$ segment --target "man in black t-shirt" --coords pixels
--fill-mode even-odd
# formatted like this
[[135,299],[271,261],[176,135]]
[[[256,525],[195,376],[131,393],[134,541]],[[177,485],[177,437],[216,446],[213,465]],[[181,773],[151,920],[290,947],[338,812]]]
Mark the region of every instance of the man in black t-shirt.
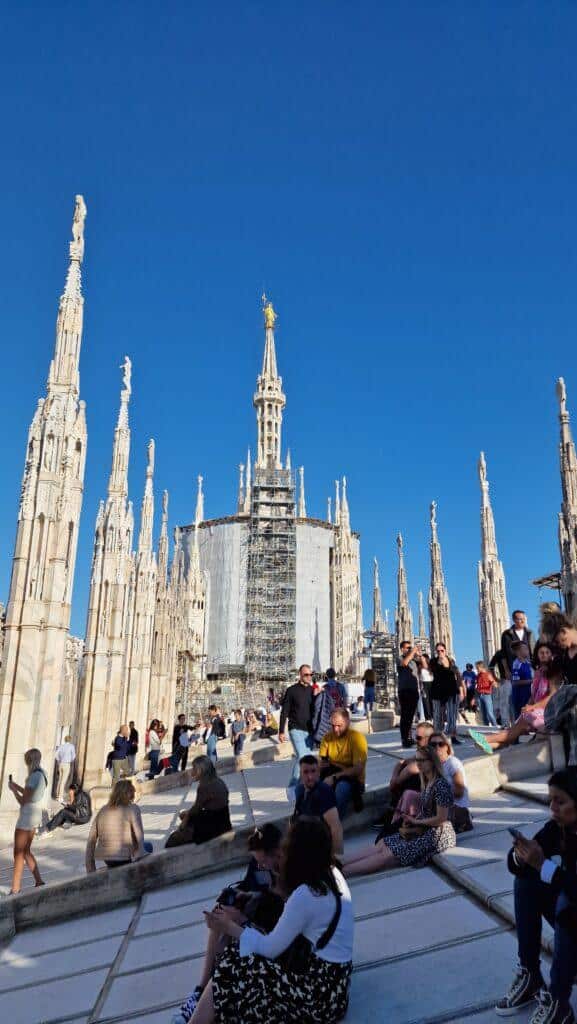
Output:
[[337,809],[335,792],[334,788],[321,780],[320,764],[318,758],[308,753],[299,759],[300,780],[296,788],[296,799],[293,820],[302,815],[322,818],[328,826],[332,836],[334,853],[342,852],[343,840],[342,827]]

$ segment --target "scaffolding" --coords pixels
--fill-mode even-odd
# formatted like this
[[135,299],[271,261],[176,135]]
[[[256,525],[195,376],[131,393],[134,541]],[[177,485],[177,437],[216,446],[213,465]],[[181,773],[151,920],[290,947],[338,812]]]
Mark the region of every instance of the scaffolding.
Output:
[[296,554],[295,487],[291,471],[286,469],[258,468],[255,472],[252,485],[247,574],[246,663],[247,680],[253,685],[264,682],[286,681],[294,671],[296,655]]

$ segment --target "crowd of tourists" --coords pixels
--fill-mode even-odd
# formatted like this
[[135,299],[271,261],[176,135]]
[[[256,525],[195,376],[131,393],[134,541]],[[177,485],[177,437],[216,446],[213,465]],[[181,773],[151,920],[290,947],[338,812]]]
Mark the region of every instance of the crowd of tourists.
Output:
[[[162,749],[168,731],[158,719],[152,721],[143,742],[149,759],[148,776],[186,770],[190,747],[206,749],[192,760],[191,777],[198,784],[193,804],[181,813],[178,826],[167,838],[165,848],[204,843],[231,831],[228,788],[217,772],[217,745],[222,740],[238,760],[253,737],[292,744],[294,759],[287,789],[290,811],[286,834],[270,823],[255,831],[248,841],[249,862],[244,880],[224,890],[211,910],[206,911],[207,944],[201,979],[174,1018],[174,1024],[297,1020],[328,1024],[341,1020],[347,1008],[352,967],[353,911],[347,878],[400,867],[419,867],[456,844],[456,835],[474,828],[466,768],[454,750],[462,741],[457,732],[458,716],[478,715],[484,728],[467,728],[474,743],[488,754],[519,742],[520,738],[562,732],[569,766],[549,779],[550,821],[531,839],[515,829],[507,866],[513,874],[519,960],[510,989],[496,1005],[496,1014],[509,1017],[537,1001],[532,1024],[575,1024],[570,1002],[577,966],[577,627],[553,604],[543,608],[537,641],[522,611],[516,611],[491,664],[469,662],[462,674],[442,642],[429,657],[410,641],[400,642],[397,670],[401,744],[407,753],[396,762],[384,794],[373,841],[350,854],[343,852],[343,820],[363,809],[368,753],[367,735],[353,726],[361,713],[367,718],[366,733],[371,728],[377,678],[371,669],[365,675],[360,709],[332,668],[320,682],[304,664],[279,702],[271,695],[266,707],[224,712],[212,704],[205,718],[190,724],[182,714],[173,725],[169,755]],[[98,863],[109,870],[135,863],[153,852],[146,838],[134,784],[140,741],[133,722],[121,725],[108,758],[113,783],[108,801],[93,817],[90,798],[77,777],[76,751],[69,735],[56,750],[57,773],[52,794],[62,804],[46,825],[41,823],[48,782],[39,749],[27,750],[24,786],[10,779],[9,786],[20,808],[15,831],[12,894],[19,894],[25,865],[39,887],[44,884],[31,844],[35,835],[91,822],[86,848],[86,872],[95,872]],[[555,933],[549,985],[545,985],[540,965],[542,920],[548,921]]]

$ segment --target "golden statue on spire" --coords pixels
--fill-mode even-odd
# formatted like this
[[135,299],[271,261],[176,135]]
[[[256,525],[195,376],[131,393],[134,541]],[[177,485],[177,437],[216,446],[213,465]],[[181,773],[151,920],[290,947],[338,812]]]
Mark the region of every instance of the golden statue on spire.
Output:
[[275,322],[277,318],[277,314],[275,312],[271,301],[267,299],[266,294],[263,293],[262,298],[265,327],[268,328],[274,329]]

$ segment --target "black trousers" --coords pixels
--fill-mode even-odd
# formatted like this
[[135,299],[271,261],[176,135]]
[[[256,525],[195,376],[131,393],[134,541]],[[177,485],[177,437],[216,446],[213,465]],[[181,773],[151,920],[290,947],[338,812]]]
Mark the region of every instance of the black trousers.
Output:
[[411,731],[413,721],[418,704],[418,692],[410,690],[400,690],[398,695],[400,707],[400,726],[401,740],[403,744],[408,744],[412,741]]

